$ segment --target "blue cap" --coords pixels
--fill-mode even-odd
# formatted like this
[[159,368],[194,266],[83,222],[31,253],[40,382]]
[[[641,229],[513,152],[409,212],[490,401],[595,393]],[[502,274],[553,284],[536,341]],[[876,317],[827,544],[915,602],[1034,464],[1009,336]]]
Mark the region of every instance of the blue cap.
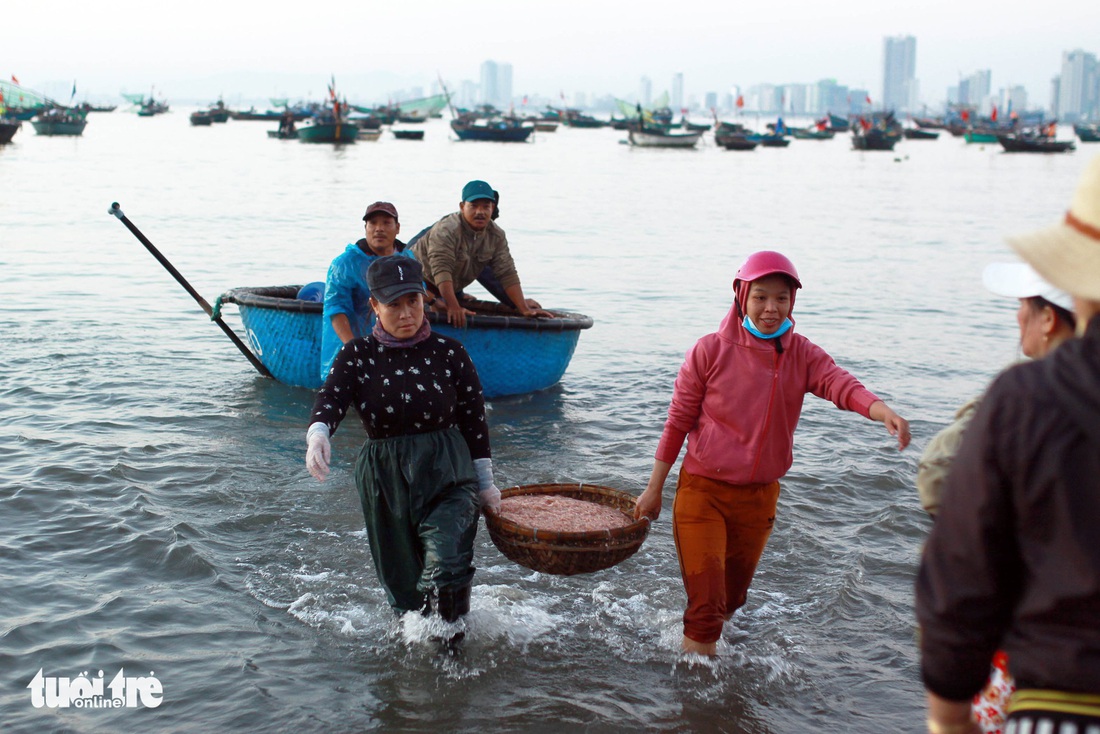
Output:
[[462,194],[462,202],[468,202],[483,199],[497,200],[497,193],[487,182],[480,180],[474,180],[469,182],[463,187]]

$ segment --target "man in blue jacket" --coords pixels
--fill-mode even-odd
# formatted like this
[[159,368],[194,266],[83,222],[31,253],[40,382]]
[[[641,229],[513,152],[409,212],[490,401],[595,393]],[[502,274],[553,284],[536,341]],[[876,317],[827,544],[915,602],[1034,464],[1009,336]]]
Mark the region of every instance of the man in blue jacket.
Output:
[[336,354],[345,342],[368,335],[373,324],[369,288],[367,284],[366,272],[371,263],[380,257],[394,255],[412,257],[411,253],[405,251],[405,244],[397,239],[400,229],[398,213],[393,203],[378,201],[369,205],[364,215],[365,237],[352,244],[348,244],[343,252],[332,261],[327,274],[323,310],[321,362],[320,376],[322,380],[327,376]]

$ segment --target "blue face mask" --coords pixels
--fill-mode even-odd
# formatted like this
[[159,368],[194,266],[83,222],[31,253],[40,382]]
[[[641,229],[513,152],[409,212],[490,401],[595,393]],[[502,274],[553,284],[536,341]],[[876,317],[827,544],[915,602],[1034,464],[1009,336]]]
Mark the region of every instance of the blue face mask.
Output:
[[763,339],[774,339],[786,333],[793,325],[789,318],[786,318],[779,328],[773,333],[769,334],[765,334],[759,331],[747,315],[743,319],[743,327],[756,337]]

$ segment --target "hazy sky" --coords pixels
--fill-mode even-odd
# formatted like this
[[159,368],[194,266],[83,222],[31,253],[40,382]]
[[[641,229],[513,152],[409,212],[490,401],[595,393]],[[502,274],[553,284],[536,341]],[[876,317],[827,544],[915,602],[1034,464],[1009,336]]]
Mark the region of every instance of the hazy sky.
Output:
[[642,75],[652,78],[655,95],[670,87],[673,73],[683,72],[687,96],[760,83],[808,83],[827,78],[881,95],[883,37],[903,34],[917,37],[917,72],[923,101],[937,103],[960,76],[991,68],[993,92],[1010,84],[1025,84],[1033,105],[1048,104],[1050,79],[1059,73],[1063,51],[1079,48],[1100,54],[1100,1],[1007,4],[1002,0],[878,0],[782,0],[778,2],[602,2],[598,0],[501,1],[377,0],[303,2],[212,0],[115,0],[111,2],[11,0],[2,14],[0,76],[16,75],[26,86],[55,94],[76,79],[79,97],[104,98],[156,88],[158,96],[321,96],[331,75],[353,103],[406,87],[430,85],[439,71],[449,83],[478,78],[480,63],[488,58],[514,65],[513,92],[554,96],[573,93],[635,95]]

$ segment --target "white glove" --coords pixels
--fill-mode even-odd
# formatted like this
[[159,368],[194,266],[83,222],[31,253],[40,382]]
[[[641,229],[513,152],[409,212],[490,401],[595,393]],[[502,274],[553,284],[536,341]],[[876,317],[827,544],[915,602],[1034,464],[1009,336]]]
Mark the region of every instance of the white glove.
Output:
[[501,496],[500,490],[495,485],[492,468],[492,459],[486,458],[473,460],[473,463],[477,474],[479,489],[479,500],[483,510],[498,512],[500,508]]
[[306,465],[311,475],[319,481],[323,481],[328,477],[331,454],[331,448],[329,438],[329,430],[326,424],[319,422],[311,424],[307,432],[307,444]]

